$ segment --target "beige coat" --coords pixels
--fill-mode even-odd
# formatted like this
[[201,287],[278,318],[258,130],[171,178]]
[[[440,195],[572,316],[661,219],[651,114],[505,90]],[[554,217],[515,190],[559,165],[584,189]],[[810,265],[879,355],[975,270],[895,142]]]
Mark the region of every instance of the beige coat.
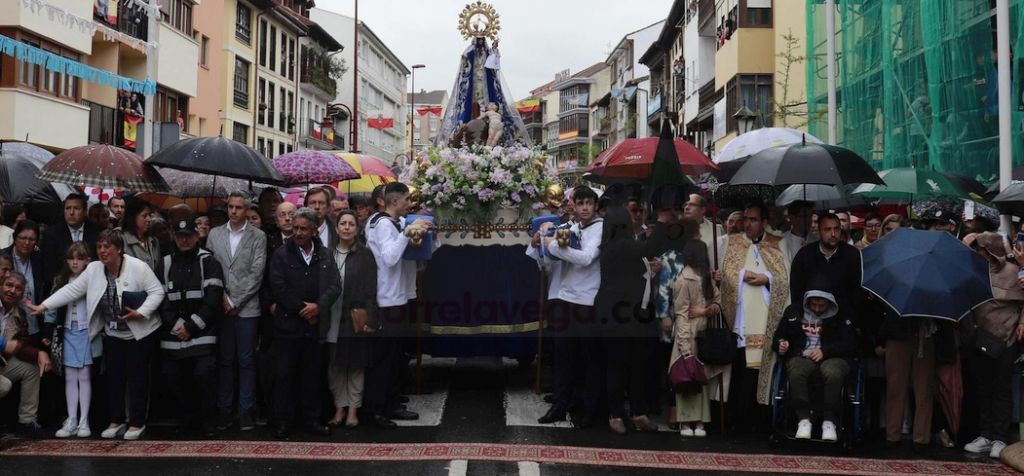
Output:
[[998,258],[997,263],[990,265],[990,276],[994,299],[984,303],[974,309],[973,314],[976,326],[986,330],[1010,345],[1017,341],[1015,332],[1018,325],[1024,324],[1024,293],[1018,285],[1017,276],[1020,268],[1002,258]]
[[690,311],[699,309],[701,313],[710,305],[721,307],[720,294],[718,288],[714,286],[714,303],[707,303],[702,290],[701,278],[695,274],[692,268],[686,267],[673,285],[673,296],[675,321],[674,330],[673,349],[670,364],[680,357],[691,354],[696,354],[696,347],[695,338],[698,332],[706,327],[709,316],[697,315]]

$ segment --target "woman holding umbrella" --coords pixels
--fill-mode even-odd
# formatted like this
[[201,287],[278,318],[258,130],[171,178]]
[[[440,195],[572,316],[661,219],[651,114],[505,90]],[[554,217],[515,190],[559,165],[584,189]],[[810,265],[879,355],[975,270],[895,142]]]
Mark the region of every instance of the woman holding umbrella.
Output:
[[1011,418],[1013,397],[1010,385],[1016,359],[1020,354],[1020,342],[1024,337],[1024,294],[1017,282],[1019,267],[1006,261],[1003,240],[999,233],[987,232],[976,235],[970,242],[971,247],[989,261],[994,299],[982,304],[972,312],[973,325],[968,324],[964,326],[973,342],[972,350],[967,351],[969,372],[973,377],[979,400],[981,435],[963,448],[972,453],[988,453],[991,458],[998,458],[1010,439],[1009,424]]

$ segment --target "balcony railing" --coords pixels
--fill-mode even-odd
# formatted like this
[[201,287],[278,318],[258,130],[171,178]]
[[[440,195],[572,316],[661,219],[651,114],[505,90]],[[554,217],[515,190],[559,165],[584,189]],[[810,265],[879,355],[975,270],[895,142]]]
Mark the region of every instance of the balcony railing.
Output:
[[90,107],[88,137],[89,143],[98,144],[106,144],[119,146],[123,145],[123,127],[118,127],[118,115],[116,109],[86,100],[83,100],[83,105]]
[[325,130],[323,128],[321,122],[305,117],[299,121],[299,136],[312,138],[335,146],[339,148],[344,148],[344,137],[335,130],[333,138],[333,142],[329,140]]
[[119,19],[118,30],[122,32],[144,41],[148,41],[148,15],[142,9],[126,8],[121,14]]

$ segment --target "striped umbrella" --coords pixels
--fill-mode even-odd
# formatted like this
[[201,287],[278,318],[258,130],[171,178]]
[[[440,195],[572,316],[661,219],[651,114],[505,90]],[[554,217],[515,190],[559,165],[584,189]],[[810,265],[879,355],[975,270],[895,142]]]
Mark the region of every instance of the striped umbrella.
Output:
[[397,181],[397,175],[379,159],[370,155],[346,153],[334,153],[351,165],[362,176],[357,179],[338,182],[336,188],[348,194],[357,193],[371,193],[376,186]]
[[166,192],[169,187],[154,167],[144,163],[140,157],[127,150],[112,146],[92,144],[73,148],[59,154],[49,161],[35,176],[41,180],[66,184],[79,187],[91,187],[129,190],[141,193],[148,192]]

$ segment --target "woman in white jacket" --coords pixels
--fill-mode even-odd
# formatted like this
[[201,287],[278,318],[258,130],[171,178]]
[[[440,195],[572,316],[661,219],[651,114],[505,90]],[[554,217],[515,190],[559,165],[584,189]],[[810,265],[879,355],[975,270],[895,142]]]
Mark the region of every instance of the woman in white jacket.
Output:
[[[158,339],[154,332],[162,325],[157,309],[164,299],[165,291],[155,274],[143,261],[124,255],[124,239],[120,231],[111,230],[101,233],[96,245],[99,261],[89,264],[80,277],[55,293],[38,306],[25,305],[35,314],[40,314],[49,309],[57,309],[85,296],[89,319],[90,340],[95,339],[102,331],[109,397],[108,402],[112,423],[102,434],[103,438],[113,438],[123,435],[126,440],[139,439],[145,428],[145,419],[148,400],[148,370],[151,357]],[[121,303],[125,292],[145,292],[146,296],[142,305],[135,310]],[[130,396],[129,416],[125,415],[125,383],[126,379]]]

